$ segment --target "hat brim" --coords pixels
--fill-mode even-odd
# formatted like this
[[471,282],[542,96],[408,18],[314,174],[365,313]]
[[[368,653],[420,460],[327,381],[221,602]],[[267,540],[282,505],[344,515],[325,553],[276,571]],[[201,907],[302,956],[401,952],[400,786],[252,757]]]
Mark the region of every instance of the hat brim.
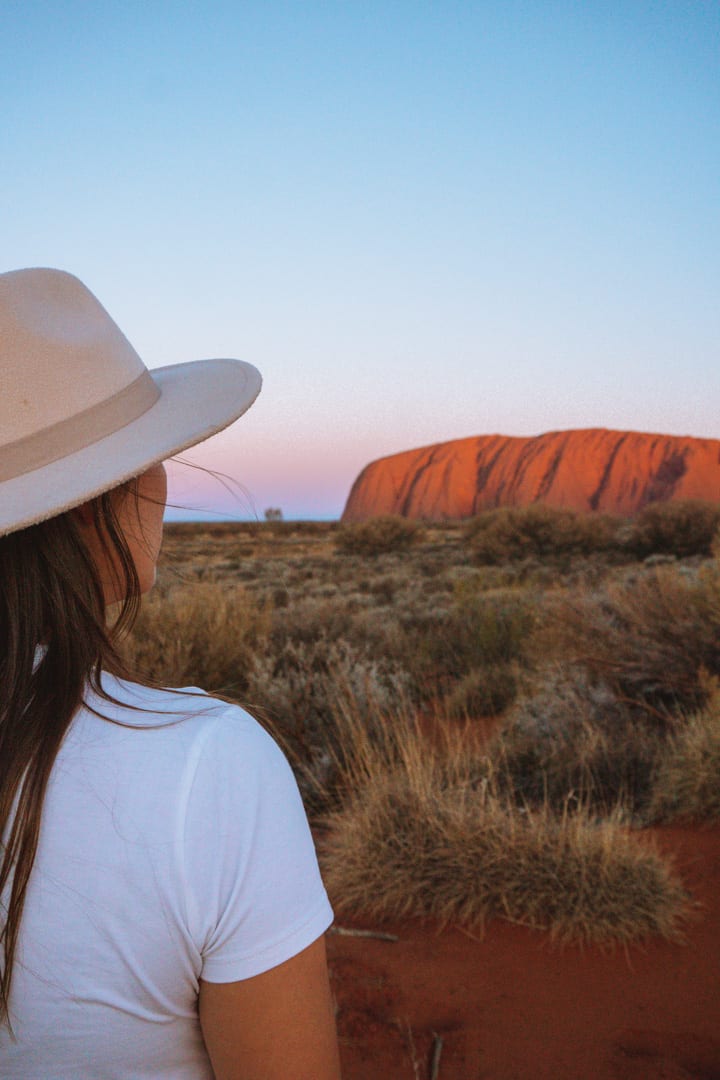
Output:
[[228,426],[251,406],[261,389],[262,379],[256,368],[240,360],[209,359],[169,366],[149,371],[161,392],[159,400],[144,414],[124,427],[84,448],[40,468],[0,484],[0,536],[40,522],[79,505],[141,473],[152,466],[208,438]]

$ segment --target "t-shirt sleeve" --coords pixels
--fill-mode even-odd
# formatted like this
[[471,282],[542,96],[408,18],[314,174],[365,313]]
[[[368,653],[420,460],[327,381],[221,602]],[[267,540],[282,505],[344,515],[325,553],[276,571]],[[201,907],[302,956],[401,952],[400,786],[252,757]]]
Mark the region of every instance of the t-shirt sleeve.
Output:
[[201,959],[200,977],[211,982],[229,982],[244,979],[268,970],[297,954],[319,937],[332,922],[333,914],[320,876],[314,845],[297,785],[285,757],[268,733],[240,708],[228,707],[206,731],[186,801],[183,835],[183,870],[189,930]]

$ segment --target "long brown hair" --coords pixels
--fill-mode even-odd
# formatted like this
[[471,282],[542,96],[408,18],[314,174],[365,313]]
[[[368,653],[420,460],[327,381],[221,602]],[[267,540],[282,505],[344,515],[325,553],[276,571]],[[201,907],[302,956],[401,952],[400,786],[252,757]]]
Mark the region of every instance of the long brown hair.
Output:
[[101,669],[124,678],[131,677],[116,645],[133,623],[140,607],[140,586],[135,565],[118,520],[120,500],[140,496],[134,480],[91,501],[92,522],[122,598],[113,626],[107,624],[103,583],[73,510],[0,539],[0,838],[0,896],[10,895],[0,910],[0,944],[3,953],[0,980],[0,1020],[7,1018],[16,944],[27,888],[37,849],[44,798],[52,766],[73,717],[83,701],[88,686],[107,699],[100,681]]

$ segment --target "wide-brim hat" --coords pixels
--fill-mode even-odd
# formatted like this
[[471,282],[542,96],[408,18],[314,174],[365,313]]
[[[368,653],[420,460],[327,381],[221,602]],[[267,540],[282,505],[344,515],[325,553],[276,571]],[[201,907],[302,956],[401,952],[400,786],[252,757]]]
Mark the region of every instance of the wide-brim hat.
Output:
[[261,375],[252,365],[237,359],[206,359],[149,370],[96,297],[73,274],[39,267],[0,274],[0,535],[34,524],[77,506],[225,428],[249,408],[261,389]]

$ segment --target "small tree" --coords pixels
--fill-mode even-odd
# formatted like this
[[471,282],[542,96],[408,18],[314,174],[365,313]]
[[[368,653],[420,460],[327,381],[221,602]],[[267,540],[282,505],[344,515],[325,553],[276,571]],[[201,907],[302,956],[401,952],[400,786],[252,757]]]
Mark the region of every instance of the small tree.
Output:
[[264,512],[264,517],[267,522],[278,522],[283,520],[283,513],[281,508],[273,507],[269,507]]

